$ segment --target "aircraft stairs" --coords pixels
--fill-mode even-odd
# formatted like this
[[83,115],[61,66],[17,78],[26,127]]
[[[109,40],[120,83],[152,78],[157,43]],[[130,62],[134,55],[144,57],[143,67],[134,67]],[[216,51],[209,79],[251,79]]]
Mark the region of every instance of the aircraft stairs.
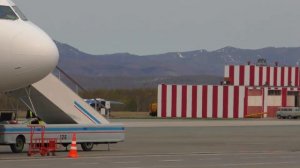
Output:
[[57,70],[59,73],[59,78],[54,75],[55,74],[50,74],[43,79],[38,82],[33,84],[29,87],[20,89],[12,92],[9,92],[8,95],[17,98],[27,106],[30,110],[34,112],[44,121],[48,124],[109,124],[109,121],[100,114],[92,107],[87,104],[81,97],[60,80],[61,74],[65,75],[68,78],[74,83],[76,84],[76,92],[79,88],[83,90],[85,89],[69,76],[61,69],[57,66]]

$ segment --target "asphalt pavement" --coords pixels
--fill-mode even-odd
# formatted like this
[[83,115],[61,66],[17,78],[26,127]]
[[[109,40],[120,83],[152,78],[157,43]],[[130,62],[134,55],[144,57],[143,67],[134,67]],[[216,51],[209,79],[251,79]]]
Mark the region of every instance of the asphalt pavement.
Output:
[[[91,152],[84,152],[79,150],[79,159],[71,159],[67,158],[68,154],[62,147],[55,157],[42,157],[37,155],[32,157],[27,157],[26,153],[18,154],[11,153],[9,147],[4,146],[0,148],[0,165],[4,168],[29,167],[50,167],[91,168],[97,167],[110,168],[181,168],[231,167],[254,168],[277,168],[281,167],[298,168],[300,163],[300,124],[300,120],[284,121],[277,120],[221,121],[202,121],[205,123],[198,123],[203,120],[113,120],[118,122],[122,122],[127,126],[126,137],[126,141],[115,145],[111,145],[109,152],[106,145],[99,145]],[[258,122],[258,124],[253,123]]]

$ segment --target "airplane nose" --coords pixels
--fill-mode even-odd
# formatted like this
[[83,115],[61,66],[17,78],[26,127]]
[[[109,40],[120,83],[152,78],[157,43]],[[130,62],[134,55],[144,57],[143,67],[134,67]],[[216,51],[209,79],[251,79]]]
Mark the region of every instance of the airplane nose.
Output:
[[18,60],[14,60],[16,69],[19,68],[23,72],[35,72],[36,78],[43,77],[51,73],[58,63],[59,53],[57,47],[53,41],[46,33],[39,29],[34,27],[36,29],[28,29],[19,33],[13,38],[12,43],[13,43],[12,48],[13,55],[15,55]]

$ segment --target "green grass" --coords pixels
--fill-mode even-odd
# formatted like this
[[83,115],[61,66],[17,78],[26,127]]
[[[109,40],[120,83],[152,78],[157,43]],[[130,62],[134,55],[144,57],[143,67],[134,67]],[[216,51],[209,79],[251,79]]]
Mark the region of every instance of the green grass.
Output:
[[155,118],[157,117],[153,117],[149,116],[149,112],[111,112],[110,117],[110,118],[121,119],[150,119]]

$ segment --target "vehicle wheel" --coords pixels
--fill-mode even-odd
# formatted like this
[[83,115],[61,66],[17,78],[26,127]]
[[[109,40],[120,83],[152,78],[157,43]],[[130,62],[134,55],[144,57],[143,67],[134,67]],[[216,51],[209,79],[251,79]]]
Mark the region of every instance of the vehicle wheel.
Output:
[[62,144],[63,147],[67,148],[69,144],[64,144],[66,143]]
[[277,115],[278,120],[279,119],[281,119],[283,118],[279,115]]
[[12,152],[15,153],[21,153],[23,151],[25,143],[25,137],[23,136],[19,136],[16,138],[16,142],[15,144],[11,144],[10,147]]
[[81,146],[82,150],[83,148],[83,151],[91,151],[93,148],[94,144],[92,143],[86,142],[88,143],[82,143]]
[[154,112],[150,112],[149,115],[153,117],[156,117],[157,115],[158,114]]
[[65,151],[68,151],[68,148],[69,144],[63,143],[64,144],[60,144],[65,148]]
[[286,117],[289,119],[293,119],[293,117],[291,116]]

